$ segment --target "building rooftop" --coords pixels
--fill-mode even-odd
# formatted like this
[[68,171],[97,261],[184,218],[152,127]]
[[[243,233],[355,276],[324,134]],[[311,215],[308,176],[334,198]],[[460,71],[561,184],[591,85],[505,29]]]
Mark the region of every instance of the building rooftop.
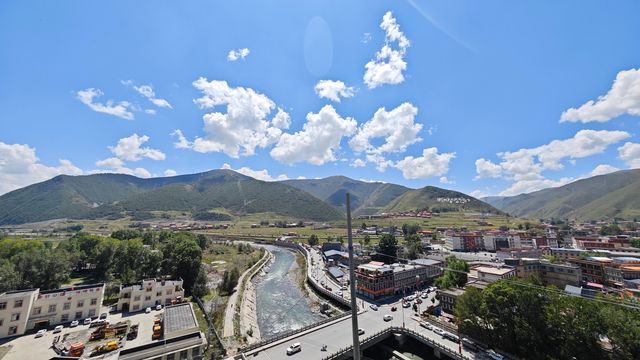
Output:
[[412,263],[419,265],[428,266],[441,265],[442,263],[442,261],[435,260],[431,259],[417,259],[412,261]]
[[497,275],[503,275],[513,271],[513,268],[505,268],[507,267],[499,268],[483,266],[479,266],[474,269],[478,272]]
[[194,328],[198,328],[198,324],[190,304],[188,303],[166,306],[164,316],[164,328],[165,337],[172,333]]
[[328,271],[330,272],[331,276],[333,276],[335,278],[340,278],[344,276],[344,273],[337,267],[329,267]]

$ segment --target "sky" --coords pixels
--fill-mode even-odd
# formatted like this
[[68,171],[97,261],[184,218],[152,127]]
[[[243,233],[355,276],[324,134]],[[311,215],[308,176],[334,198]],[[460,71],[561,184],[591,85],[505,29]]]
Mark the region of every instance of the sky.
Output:
[[618,170],[640,167],[640,2],[636,1],[405,1],[108,1],[0,1],[0,194],[63,174],[78,175],[113,171],[142,177],[171,176],[228,168],[266,181],[344,175],[358,180],[392,182],[415,188],[433,185],[478,196],[520,194]]

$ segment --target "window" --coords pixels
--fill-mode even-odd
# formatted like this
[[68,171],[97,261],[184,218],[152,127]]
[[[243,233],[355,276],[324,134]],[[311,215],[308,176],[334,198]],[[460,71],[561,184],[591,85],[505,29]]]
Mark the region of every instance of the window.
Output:
[[166,359],[169,360],[175,360],[175,355],[173,352],[172,354],[168,354]]
[[160,297],[162,295],[162,291],[158,291],[156,294],[157,297]]
[[0,310],[2,310],[6,309],[7,303],[5,302],[0,302]]
[[15,300],[14,304],[14,308],[18,308],[22,307],[23,303],[23,300]]
[[94,309],[92,309],[88,311],[88,317],[94,317],[96,314],[96,310]]
[[194,358],[200,355],[200,348],[198,347],[192,349],[192,357]]
[[148,287],[147,289],[146,287],[146,292],[150,292],[154,289],[152,287]]
[[83,312],[81,311],[77,312],[76,311],[75,316],[76,321],[77,319],[81,319],[83,314]]
[[67,322],[69,318],[69,314],[62,314],[61,317],[61,322]]
[[56,304],[51,304],[50,306],[49,304],[48,312],[51,313],[56,312],[57,307]]
[[167,289],[166,292],[167,295],[171,295],[172,293],[172,289]]
[[151,296],[145,296],[145,301],[150,301],[151,300]]
[[20,318],[20,313],[15,313],[11,315],[11,319],[12,323],[14,321],[18,321]]
[[77,307],[79,308],[83,307],[84,304],[84,300],[78,300],[77,303]]
[[41,307],[34,307],[33,309],[33,313],[34,315],[38,315],[41,314]]
[[140,301],[140,296],[139,295],[134,297],[134,301]]
[[4,319],[0,319],[0,327],[3,326]]
[[71,305],[71,303],[69,302],[65,302],[63,305],[63,310],[69,310]]
[[17,333],[17,326],[11,326],[8,331],[8,335],[13,335]]
[[139,305],[134,305],[132,309],[134,311],[140,310],[139,309]]
[[90,304],[91,305],[96,305],[97,303],[97,298],[92,298]]
[[184,350],[180,352],[180,360],[187,360],[188,358],[188,351],[186,350]]

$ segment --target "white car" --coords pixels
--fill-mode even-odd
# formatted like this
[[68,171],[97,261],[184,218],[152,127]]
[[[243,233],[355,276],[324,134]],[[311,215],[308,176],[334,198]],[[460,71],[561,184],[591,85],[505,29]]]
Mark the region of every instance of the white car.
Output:
[[347,286],[345,285],[344,284],[341,288],[341,290],[345,291],[346,289],[347,291]]
[[299,343],[294,343],[293,345],[289,346],[286,350],[287,355],[291,355],[301,351],[301,344]]
[[91,323],[92,319],[90,318],[86,318],[85,320],[84,318],[83,324],[86,325],[92,324]]
[[145,313],[150,313],[151,312],[151,308],[149,307],[148,306],[145,310]]
[[420,322],[420,326],[421,326],[427,329],[428,330],[433,330],[433,325],[429,324],[431,323],[426,322],[422,321],[424,322]]
[[62,331],[63,330],[63,326],[61,325],[59,325],[55,327],[53,331],[53,333],[58,333]]
[[428,295],[425,291],[423,294],[422,292],[421,298],[424,299],[428,298]]
[[71,322],[70,326],[71,328],[75,327],[79,325],[79,321],[77,320],[75,320]]
[[444,334],[444,330],[441,329],[437,327],[434,327],[433,330],[435,333],[442,336]]
[[361,328],[359,328],[358,331],[358,335],[363,335],[365,332],[365,330]]
[[403,303],[402,307],[405,308],[409,308],[411,306],[410,302],[403,302]]
[[155,308],[157,311],[162,310],[162,305],[158,304],[158,306],[157,304]]
[[391,321],[393,318],[393,316],[388,314],[386,315],[384,315],[383,318],[384,321]]
[[338,291],[335,293],[339,296],[342,296],[343,294],[343,292],[342,291]]
[[44,336],[45,332],[46,334],[46,329],[40,329],[42,330],[38,330],[35,336],[37,338]]
[[370,307],[372,310],[376,311],[378,310],[378,306],[374,304],[371,304]]

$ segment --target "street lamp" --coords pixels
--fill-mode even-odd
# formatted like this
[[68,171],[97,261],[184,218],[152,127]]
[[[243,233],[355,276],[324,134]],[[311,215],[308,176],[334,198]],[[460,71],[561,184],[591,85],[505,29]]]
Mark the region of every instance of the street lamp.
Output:
[[[420,276],[418,275],[416,275],[416,290],[417,292],[419,288]],[[421,314],[420,309],[420,302],[416,301],[417,302],[418,314],[419,319]],[[416,297],[419,299],[420,299],[420,297]]]

